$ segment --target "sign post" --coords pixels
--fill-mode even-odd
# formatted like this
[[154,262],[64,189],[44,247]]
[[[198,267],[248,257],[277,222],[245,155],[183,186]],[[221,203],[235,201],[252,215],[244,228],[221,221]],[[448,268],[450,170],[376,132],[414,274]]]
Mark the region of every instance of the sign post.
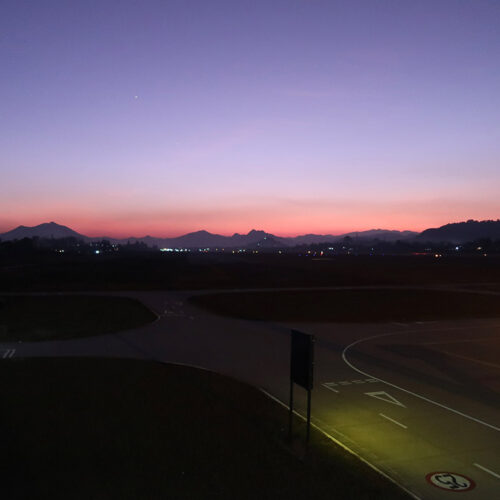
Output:
[[290,395],[289,428],[289,437],[291,441],[292,435],[293,409],[293,387],[295,383],[307,390],[307,415],[306,446],[309,442],[310,430],[311,404],[311,393],[313,386],[314,350],[314,336],[295,330],[291,330],[291,349],[290,372]]

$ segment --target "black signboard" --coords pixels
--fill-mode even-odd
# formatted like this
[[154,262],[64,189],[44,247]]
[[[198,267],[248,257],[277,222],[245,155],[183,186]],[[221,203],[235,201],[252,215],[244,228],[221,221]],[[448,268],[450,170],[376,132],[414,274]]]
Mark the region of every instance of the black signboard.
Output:
[[291,330],[291,349],[290,372],[290,395],[289,418],[289,439],[292,440],[293,402],[293,388],[294,382],[307,390],[307,416],[306,439],[306,445],[309,441],[311,413],[311,391],[313,387],[313,372],[314,362],[313,358],[314,336],[295,330]]
[[291,330],[291,381],[310,391],[313,387],[313,367],[314,363],[313,356],[313,352],[314,336],[295,330]]

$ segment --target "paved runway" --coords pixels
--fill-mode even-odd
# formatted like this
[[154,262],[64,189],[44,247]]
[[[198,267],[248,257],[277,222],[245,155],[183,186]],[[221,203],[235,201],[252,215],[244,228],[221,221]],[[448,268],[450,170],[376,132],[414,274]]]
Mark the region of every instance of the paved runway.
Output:
[[[286,404],[289,388],[289,329],[293,327],[316,335],[315,372],[312,417],[313,423],[413,493],[416,498],[436,499],[453,497],[453,492],[470,499],[500,499],[500,320],[476,320],[402,324],[275,324],[217,317],[186,304],[187,292],[131,292],[124,294],[137,297],[159,314],[159,320],[146,327],[113,335],[65,341],[2,344],[0,350],[3,356],[109,356],[130,357],[191,364],[224,373],[262,388]],[[296,404],[300,413],[305,410],[305,394],[297,387]]]

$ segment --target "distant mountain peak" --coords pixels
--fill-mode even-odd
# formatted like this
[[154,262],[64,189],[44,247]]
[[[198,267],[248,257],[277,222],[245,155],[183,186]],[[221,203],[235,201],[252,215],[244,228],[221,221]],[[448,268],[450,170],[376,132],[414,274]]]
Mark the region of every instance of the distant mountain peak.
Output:
[[195,231],[188,233],[185,235],[183,236],[192,235],[207,235],[212,234],[205,230],[198,230],[196,231]]
[[58,224],[54,222],[47,222],[31,227],[21,225],[14,229],[0,235],[0,240],[5,241],[14,240],[18,239],[38,237],[45,238],[57,238],[74,237],[82,239],[87,239],[87,237],[78,233],[66,226]]
[[500,220],[488,220],[478,221],[471,219],[464,222],[450,223],[437,228],[430,228],[425,230],[420,233],[419,238],[431,241],[448,241],[458,243],[484,238],[496,239],[500,239]]

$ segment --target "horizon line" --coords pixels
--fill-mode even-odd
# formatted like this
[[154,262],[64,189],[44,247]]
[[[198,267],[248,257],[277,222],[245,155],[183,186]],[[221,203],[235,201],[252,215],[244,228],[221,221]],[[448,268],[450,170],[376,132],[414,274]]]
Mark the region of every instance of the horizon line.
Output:
[[[246,232],[233,232],[229,234],[220,232],[212,232],[205,229],[201,229],[190,231],[173,236],[157,236],[150,234],[146,234],[142,236],[136,236],[132,235],[124,236],[112,236],[108,235],[104,232],[98,235],[86,234],[74,228],[77,226],[71,226],[53,221],[48,222],[43,222],[31,226],[27,226],[22,224],[2,232],[2,234],[12,231],[21,227],[31,229],[35,228],[44,224],[54,224],[65,227],[76,232],[82,236],[90,238],[130,239],[140,239],[149,237],[159,239],[173,239],[192,234],[202,232],[206,232],[210,234],[225,237],[231,237],[237,235],[247,235],[253,231],[262,232],[278,238],[293,238],[310,235],[325,236],[332,236],[337,237],[348,234],[368,232],[369,231],[408,232],[418,233],[423,232],[418,230],[404,229],[388,229],[380,227],[373,227],[368,229],[350,230],[342,232],[301,232],[293,234],[281,235],[267,231],[263,229],[257,229],[253,228]],[[462,223],[467,221],[458,221]]]
[[247,232],[233,232],[229,234],[222,232],[212,232],[205,229],[200,229],[184,232],[174,236],[155,236],[151,234],[146,234],[143,236],[136,236],[132,235],[124,236],[112,236],[103,231],[100,235],[95,236],[73,229],[79,224],[71,225],[61,224],[55,221],[43,222],[30,226],[20,224],[12,228],[2,232],[0,235],[13,231],[19,228],[33,229],[45,224],[47,225],[54,224],[68,229],[75,232],[81,236],[93,239],[110,239],[121,240],[134,239],[138,240],[146,238],[165,239],[176,239],[187,235],[201,232],[205,232],[212,235],[224,237],[231,237],[237,235],[245,236],[254,231],[261,232],[279,238],[295,238],[308,235],[337,237],[350,234],[361,233],[372,231],[378,231],[397,232],[401,233],[408,232],[418,234],[428,229],[433,229],[442,227],[451,224],[465,223],[470,221],[477,222],[498,222],[500,219],[474,219],[470,218],[468,219],[448,222],[442,225],[427,227],[421,230],[399,229],[392,229],[377,227],[373,227],[366,229],[351,230],[340,232],[334,232],[330,231],[322,232],[302,232],[285,235],[269,232],[265,230],[252,228]]
[[155,236],[151,234],[146,234],[143,236],[136,236],[132,235],[126,236],[110,236],[105,233],[96,235],[86,234],[74,228],[77,226],[63,224],[53,221],[48,222],[42,222],[32,226],[28,226],[21,224],[5,231],[0,234],[4,234],[15,230],[21,228],[33,229],[44,224],[54,224],[65,227],[79,234],[88,238],[97,238],[128,239],[132,238],[137,239],[145,238],[170,239],[179,238],[191,234],[202,232],[206,232],[213,235],[227,237],[229,238],[236,235],[246,236],[253,231],[261,232],[280,238],[296,238],[302,236],[314,235],[319,236],[333,236],[338,237],[346,234],[359,233],[370,231],[390,231],[403,233],[404,232],[420,233],[420,231],[409,229],[386,229],[381,227],[366,229],[353,230],[341,232],[302,232],[291,235],[280,235],[261,229],[252,228],[247,232],[240,232],[236,231],[229,234],[220,232],[212,232],[205,229],[199,229],[179,234],[175,236]]

